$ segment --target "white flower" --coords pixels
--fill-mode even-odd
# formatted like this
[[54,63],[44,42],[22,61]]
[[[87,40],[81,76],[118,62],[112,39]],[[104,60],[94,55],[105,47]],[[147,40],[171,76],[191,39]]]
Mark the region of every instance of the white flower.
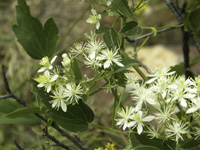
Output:
[[195,139],[196,141],[200,136],[200,128],[196,127],[195,128],[195,133],[194,131]]
[[96,10],[92,9],[91,8],[92,15],[90,15],[90,17],[85,21],[88,23],[92,24],[96,24],[96,28],[97,30],[100,26],[100,24],[99,20],[101,19],[101,15],[99,14],[97,14]]
[[200,109],[200,98],[199,97],[197,98],[191,99],[192,103],[190,107],[186,112],[187,114],[195,112]]
[[172,124],[169,124],[167,127],[166,131],[167,137],[174,137],[174,139],[178,144],[178,140],[181,139],[183,140],[182,134],[186,134],[188,131],[187,132],[187,127],[185,127],[186,125],[184,123],[172,122]]
[[143,122],[148,122],[152,121],[155,117],[156,116],[147,116],[145,117],[142,111],[139,111],[137,112],[132,115],[131,115],[130,119],[133,121],[130,121],[129,125],[128,123],[128,127],[133,127],[134,129],[137,125],[137,131],[139,135],[142,133],[143,129],[143,124],[144,126]]
[[140,110],[144,102],[145,104],[148,103],[152,105],[155,105],[156,103],[156,101],[154,99],[154,94],[151,89],[146,88],[145,85],[141,85],[138,83],[136,84],[135,84],[134,88],[131,92],[132,96],[132,99],[136,101],[137,103],[136,107],[136,111]]
[[155,82],[154,83],[152,87],[152,90],[156,93],[161,94],[162,98],[164,99],[167,95],[168,87],[171,82],[171,78],[166,77],[162,77],[160,78]]
[[131,73],[125,73],[126,84],[132,86],[134,86],[135,85],[137,80],[138,80],[138,78],[135,74]]
[[63,61],[61,62],[64,67],[69,67],[70,65],[70,63],[71,61],[66,53],[65,53],[62,55]]
[[102,64],[98,61],[100,60],[92,59],[89,57],[85,57],[86,61],[83,62],[89,67],[94,68],[92,69],[97,69],[97,68],[102,66]]
[[123,126],[123,130],[125,130],[128,126],[130,118],[130,117],[134,112],[134,108],[132,107],[128,108],[127,106],[126,109],[127,110],[121,109],[122,110],[118,112],[118,117],[121,117],[118,119],[116,119],[117,123],[117,125],[121,126],[119,127]]
[[149,84],[153,82],[157,79],[162,77],[171,75],[175,73],[175,71],[171,72],[170,71],[169,73],[170,69],[164,68],[157,68],[155,72],[153,74],[149,75],[149,77],[153,77],[145,83]]
[[160,121],[157,123],[165,123],[166,121],[175,120],[171,117],[175,112],[173,108],[172,110],[172,106],[166,105],[168,106],[163,106],[160,110],[159,108],[159,112],[155,114],[156,119]]
[[152,137],[149,139],[158,138],[159,136],[158,130],[156,130],[154,126],[151,126],[151,128],[148,127],[147,136],[148,136]]
[[117,51],[114,52],[110,50],[104,50],[103,52],[102,50],[102,54],[97,58],[100,60],[106,60],[104,63],[104,69],[109,68],[113,63],[113,62],[119,66],[121,67],[125,67],[124,66],[121,62],[120,64],[121,58],[121,56],[117,54],[119,52]]
[[105,47],[103,42],[100,40],[92,39],[94,40],[90,40],[89,43],[88,41],[85,48],[89,55],[90,60],[91,59],[95,59],[96,57],[103,48]]
[[70,49],[74,56],[75,57],[78,55],[83,53],[85,49],[85,47],[83,43],[82,42],[80,43],[76,43],[74,44],[75,48],[72,48]]
[[55,76],[50,75],[50,72],[46,70],[44,74],[45,75],[40,76],[37,81],[40,83],[36,86],[39,87],[45,87],[45,88],[48,94],[51,90],[51,88],[53,83],[58,77],[58,75],[53,75]]
[[189,93],[188,93],[184,90],[178,87],[174,92],[176,93],[173,93],[174,98],[172,98],[172,101],[178,100],[180,102],[181,106],[186,107],[187,107],[187,101],[185,100],[190,99],[191,99],[195,97],[197,95]]
[[66,95],[64,91],[64,87],[63,86],[59,86],[59,87],[54,90],[56,91],[52,91],[53,95],[51,96],[53,99],[53,100],[49,102],[52,103],[52,108],[57,108],[57,110],[61,107],[64,112],[68,111],[67,110],[67,106],[65,102],[66,100]]
[[52,65],[55,60],[57,57],[58,56],[54,56],[52,60],[50,61],[52,62],[49,62],[49,58],[46,56],[45,58],[44,56],[40,62],[40,65],[44,66],[42,68],[38,70],[38,72],[42,72],[46,70],[50,70],[54,67]]
[[84,94],[83,93],[83,92],[82,88],[80,84],[76,86],[75,84],[67,84],[66,87],[65,92],[67,99],[68,103],[71,104],[75,102],[78,103],[78,100],[82,97],[80,95]]

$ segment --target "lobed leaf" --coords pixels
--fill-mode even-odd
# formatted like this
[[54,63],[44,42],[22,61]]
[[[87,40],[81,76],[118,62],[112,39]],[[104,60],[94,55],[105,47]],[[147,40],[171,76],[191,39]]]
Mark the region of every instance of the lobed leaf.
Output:
[[18,42],[22,45],[24,49],[28,54],[28,55],[34,59],[40,59],[46,56],[50,57],[53,55],[56,45],[56,43],[58,39],[58,29],[53,19],[49,18],[44,25],[44,27],[38,19],[32,16],[31,15],[30,10],[28,5],[27,5],[25,0],[18,0],[18,4],[16,7],[17,19],[17,23],[19,23],[12,26],[14,34],[16,35]]

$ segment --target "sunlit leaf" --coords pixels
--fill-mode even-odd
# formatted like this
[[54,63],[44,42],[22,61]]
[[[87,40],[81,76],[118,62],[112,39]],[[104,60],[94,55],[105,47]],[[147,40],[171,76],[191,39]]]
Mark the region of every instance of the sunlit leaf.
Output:
[[18,41],[23,47],[26,52],[34,59],[40,59],[44,57],[45,56],[51,57],[53,55],[58,37],[58,29],[53,19],[49,18],[43,26],[40,21],[36,18],[32,16],[31,16],[29,7],[26,3],[25,0],[18,0],[18,4],[16,7],[17,18],[17,22],[18,24],[13,25],[13,30],[16,36]]

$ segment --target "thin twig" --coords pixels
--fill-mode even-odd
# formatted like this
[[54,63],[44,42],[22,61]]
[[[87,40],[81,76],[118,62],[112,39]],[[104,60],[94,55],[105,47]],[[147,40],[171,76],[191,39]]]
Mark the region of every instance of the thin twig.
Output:
[[2,65],[2,73],[4,82],[4,86],[5,88],[12,98],[13,98],[19,103],[26,107],[29,107],[28,103],[27,105],[25,101],[18,97],[17,96],[16,94],[12,93],[12,91],[10,89],[8,81],[6,77],[5,68],[4,70],[4,65]]
[[55,129],[65,137],[66,137],[78,147],[82,150],[89,150],[78,141],[73,137],[66,132],[65,132],[54,123],[50,125]]
[[43,130],[43,136],[46,136],[50,139],[55,143],[56,143],[56,145],[61,147],[67,150],[72,150],[70,148],[58,140],[53,136],[48,133],[48,129],[49,128],[45,127],[41,130]]
[[[30,107],[29,106],[24,100],[20,98],[10,90],[9,84],[7,78],[6,79],[6,74],[4,69],[4,65],[2,65],[2,72],[4,83],[5,88],[9,94],[10,96],[11,97],[17,101],[17,102],[26,107]],[[75,144],[76,146],[82,150],[89,150],[84,146],[78,141],[73,137],[71,135],[64,131],[54,123],[53,123],[50,125],[65,137]],[[35,113],[36,116],[45,122],[48,122],[48,120],[44,117],[41,115],[37,113]]]
[[0,99],[12,98],[13,97],[12,94],[8,94],[6,95],[0,96]]
[[181,11],[176,5],[175,6],[171,0],[165,0],[166,5],[169,7],[172,12],[176,17],[180,24],[181,23],[182,23]]
[[24,150],[17,142],[15,139],[13,139],[14,143],[18,149],[19,150]]
[[[139,37],[132,39],[131,39],[127,37],[125,37],[128,42],[136,42],[137,41],[148,37],[154,35],[154,32],[150,32],[150,33],[145,34]],[[157,34],[171,30],[176,29],[176,27],[168,27],[163,29],[157,30]],[[179,25],[181,24],[176,24]]]

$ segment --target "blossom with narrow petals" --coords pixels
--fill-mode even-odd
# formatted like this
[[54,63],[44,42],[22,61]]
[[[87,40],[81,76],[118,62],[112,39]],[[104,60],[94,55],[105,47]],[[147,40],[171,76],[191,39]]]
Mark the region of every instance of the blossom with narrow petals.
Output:
[[49,58],[46,56],[45,58],[44,56],[40,62],[41,67],[42,66],[44,66],[37,71],[40,72],[44,72],[46,70],[50,70],[54,67],[52,65],[55,60],[56,60],[57,56],[54,56],[52,60],[49,62]]
[[155,117],[156,116],[145,116],[143,112],[142,111],[138,111],[138,112],[132,114],[130,118],[131,120],[128,126],[132,128],[135,128],[137,125],[137,131],[140,136],[141,132],[142,134],[144,122],[148,122],[152,121]]

